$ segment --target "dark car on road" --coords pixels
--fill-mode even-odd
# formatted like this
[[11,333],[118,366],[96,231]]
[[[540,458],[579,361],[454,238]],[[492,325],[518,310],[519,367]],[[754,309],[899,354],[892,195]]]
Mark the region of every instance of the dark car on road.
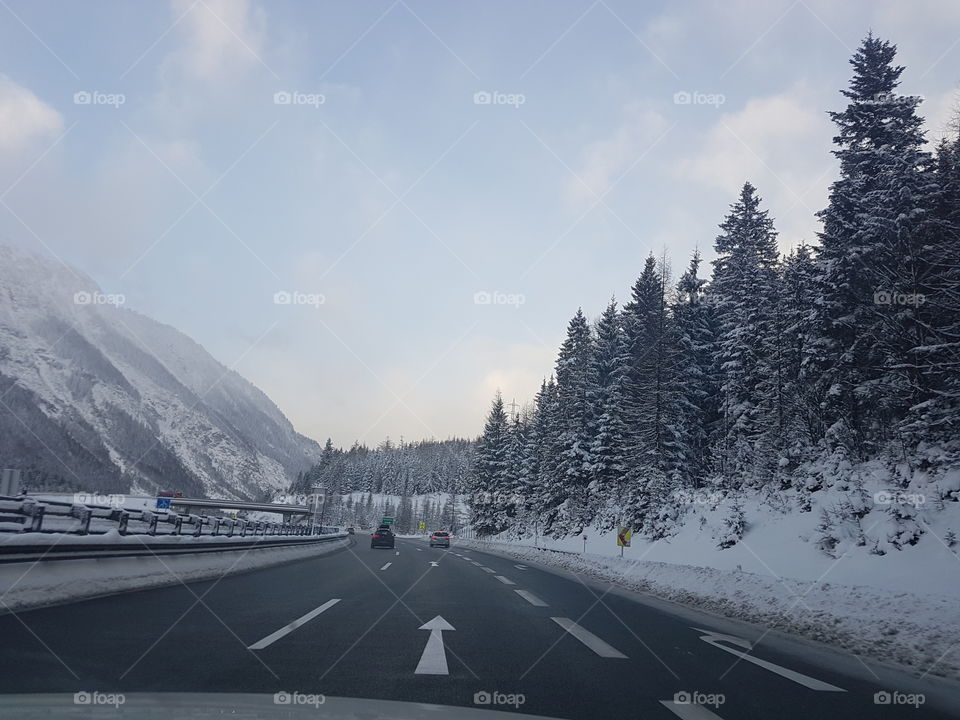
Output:
[[393,532],[388,528],[381,527],[374,532],[371,536],[371,548],[384,547],[393,549],[395,546],[395,537]]
[[450,548],[450,534],[444,531],[436,531],[430,537],[430,547],[443,547]]

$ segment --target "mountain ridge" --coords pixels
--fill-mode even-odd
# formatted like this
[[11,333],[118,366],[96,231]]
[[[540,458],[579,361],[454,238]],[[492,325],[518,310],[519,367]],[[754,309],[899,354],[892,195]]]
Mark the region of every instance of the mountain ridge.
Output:
[[200,344],[173,327],[121,306],[121,297],[106,295],[89,276],[53,259],[0,244],[0,465],[27,470],[28,484],[124,492],[151,492],[162,488],[237,499],[258,497],[286,487],[319,457],[320,445],[299,433],[270,398],[242,376],[213,358]]

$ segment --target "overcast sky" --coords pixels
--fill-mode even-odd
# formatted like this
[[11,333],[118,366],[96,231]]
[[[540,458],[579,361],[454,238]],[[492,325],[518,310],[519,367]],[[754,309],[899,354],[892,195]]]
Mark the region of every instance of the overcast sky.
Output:
[[552,368],[567,322],[579,306],[596,318],[612,295],[625,299],[649,252],[666,252],[679,272],[698,244],[710,260],[717,226],[745,179],[755,183],[776,220],[783,248],[812,239],[835,169],[827,109],[840,109],[851,54],[868,30],[899,45],[905,92],[923,95],[930,138],[942,135],[960,78],[960,4],[954,0],[637,2],[615,0],[504,2],[174,0],[170,2],[2,0],[0,15],[0,240],[49,253],[84,270],[129,307],[182,330],[270,395],[302,433],[337,443],[475,435],[495,389],[526,403]]

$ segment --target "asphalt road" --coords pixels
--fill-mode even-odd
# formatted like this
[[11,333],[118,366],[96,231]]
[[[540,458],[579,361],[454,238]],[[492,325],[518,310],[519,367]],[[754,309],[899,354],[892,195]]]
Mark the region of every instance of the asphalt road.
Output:
[[[770,635],[756,645],[757,628],[731,633],[731,624],[530,564],[466,548],[432,549],[420,540],[398,540],[396,550],[369,549],[366,536],[358,535],[352,545],[333,554],[226,578],[122,594],[0,617],[0,693],[149,692],[297,693],[424,702],[576,719],[681,718],[685,720],[797,718],[960,718],[960,697],[951,705],[952,684],[940,683],[938,701],[906,705],[930,685],[888,668],[875,668],[852,656],[789,645]],[[889,692],[890,704],[876,704],[877,692]]]

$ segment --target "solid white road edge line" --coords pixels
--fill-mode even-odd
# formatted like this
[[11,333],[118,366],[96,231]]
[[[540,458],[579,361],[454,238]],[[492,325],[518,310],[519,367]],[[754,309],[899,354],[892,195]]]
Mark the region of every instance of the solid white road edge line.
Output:
[[567,632],[601,657],[626,659],[628,657],[623,654],[598,637],[568,618],[560,617],[550,618]]
[[259,650],[267,647],[276,641],[308,622],[340,601],[340,599],[332,599],[289,624],[248,647],[251,650]]

